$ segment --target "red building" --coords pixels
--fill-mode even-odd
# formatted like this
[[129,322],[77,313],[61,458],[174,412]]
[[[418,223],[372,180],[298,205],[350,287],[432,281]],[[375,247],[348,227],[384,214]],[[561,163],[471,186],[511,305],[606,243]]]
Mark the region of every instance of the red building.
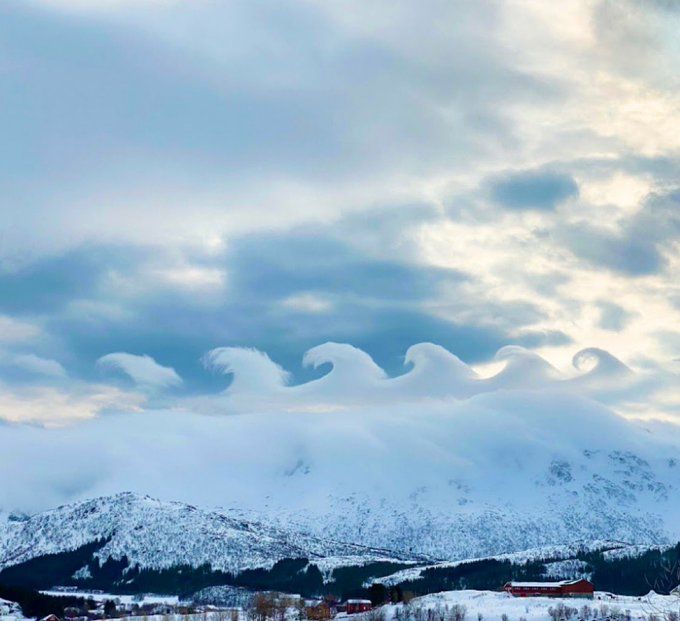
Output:
[[372,609],[372,605],[371,600],[363,599],[348,599],[346,603],[346,612],[348,615],[370,611]]
[[558,597],[593,597],[594,587],[592,583],[584,579],[554,582],[509,582],[505,584],[504,589],[507,592],[516,597],[533,597],[537,596]]

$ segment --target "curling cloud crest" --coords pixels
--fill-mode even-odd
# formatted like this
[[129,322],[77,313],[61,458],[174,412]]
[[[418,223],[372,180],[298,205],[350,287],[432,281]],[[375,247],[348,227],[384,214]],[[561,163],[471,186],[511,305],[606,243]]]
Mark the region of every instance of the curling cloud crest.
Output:
[[254,349],[222,348],[212,350],[205,358],[207,366],[233,376],[233,381],[221,395],[200,401],[212,411],[244,413],[265,410],[334,411],[365,405],[386,405],[426,400],[464,400],[483,393],[520,390],[543,390],[567,391],[611,405],[642,400],[665,385],[670,378],[636,373],[608,352],[595,348],[582,349],[573,356],[573,373],[562,373],[538,354],[518,346],[503,347],[496,355],[496,359],[505,363],[503,368],[494,375],[484,377],[443,347],[432,343],[420,343],[408,348],[404,358],[406,373],[395,377],[388,376],[367,353],[351,345],[329,342],[310,349],[303,357],[303,365],[318,368],[329,364],[332,368],[319,378],[297,385],[290,385],[290,375],[265,354]]
[[137,384],[148,388],[167,387],[179,385],[183,382],[173,368],[162,366],[149,356],[145,355],[137,355],[121,352],[106,355],[98,359],[97,365],[104,369],[113,369],[121,371],[128,376]]

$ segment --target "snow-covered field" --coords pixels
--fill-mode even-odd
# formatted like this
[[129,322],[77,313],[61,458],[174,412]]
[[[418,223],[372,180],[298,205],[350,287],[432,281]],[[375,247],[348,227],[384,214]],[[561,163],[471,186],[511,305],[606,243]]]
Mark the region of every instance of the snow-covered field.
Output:
[[[593,612],[585,617],[591,621],[613,621],[617,619],[624,621],[648,621],[655,618],[661,621],[669,618],[668,613],[680,613],[680,596],[664,596],[653,593],[641,597],[614,595],[597,591],[594,598],[546,598],[542,597],[516,598],[502,592],[467,590],[461,590],[432,594],[414,599],[407,606],[403,604],[387,605],[380,609],[380,617],[387,621],[410,619],[426,621],[447,621],[454,617],[449,613],[457,606],[465,608],[465,621],[551,621],[549,610],[562,604],[580,610],[572,619],[576,620],[584,618],[580,612],[586,606]],[[223,612],[216,611],[189,615],[170,614],[166,615],[151,615],[144,617],[125,617],[129,621],[225,621],[229,617]],[[20,611],[15,604],[0,599],[0,621],[25,621]],[[177,599],[170,596],[147,596],[144,603],[176,603]],[[104,599],[117,597],[123,602],[132,596],[117,596],[80,592],[75,595]],[[351,616],[357,621],[363,621],[374,616],[370,614]],[[245,619],[244,611],[239,611],[239,619]],[[46,592],[53,595],[66,594],[58,592]],[[438,614],[427,615],[428,610]],[[426,614],[417,614],[418,609]],[[411,612],[406,615],[407,607]]]
[[19,607],[13,602],[8,601],[0,598],[0,621],[24,621],[24,618]]
[[93,600],[96,602],[103,602],[109,600],[117,600],[122,604],[129,604],[136,603],[140,605],[147,604],[162,604],[177,605],[179,602],[179,597],[175,595],[168,595],[146,594],[137,599],[132,595],[123,595],[97,592],[79,591],[45,590],[40,592],[47,595],[58,597],[63,596],[70,596]]
[[[548,610],[562,604],[580,610],[584,605],[597,610],[595,619],[611,619],[623,614],[621,618],[648,619],[652,614],[661,617],[671,611],[680,612],[680,597],[664,596],[653,593],[640,597],[613,595],[596,591],[594,598],[551,598],[545,597],[517,598],[503,592],[464,590],[432,594],[414,599],[409,605],[412,609],[421,608],[428,610],[447,610],[457,605],[465,607],[467,621],[477,621],[481,613],[483,621],[502,621],[504,613],[509,621],[517,621],[521,618],[527,621],[549,621],[550,617]],[[384,606],[385,620],[404,618],[404,604]]]

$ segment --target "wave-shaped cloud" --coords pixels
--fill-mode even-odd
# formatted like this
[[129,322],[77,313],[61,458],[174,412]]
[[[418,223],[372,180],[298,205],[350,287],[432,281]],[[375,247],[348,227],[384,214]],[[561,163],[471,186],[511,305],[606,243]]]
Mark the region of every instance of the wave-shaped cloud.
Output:
[[96,361],[99,367],[119,370],[128,376],[138,385],[151,388],[176,386],[181,384],[182,380],[173,368],[161,366],[154,359],[147,355],[138,355],[122,352],[115,352],[101,357]]
[[362,405],[385,404],[437,399],[466,399],[482,393],[518,390],[559,390],[568,391],[606,403],[643,398],[664,383],[649,376],[634,373],[630,368],[607,351],[596,348],[583,349],[573,356],[573,373],[561,372],[535,352],[516,346],[503,347],[496,355],[496,360],[504,362],[503,368],[494,375],[484,377],[445,348],[432,343],[419,343],[409,348],[404,357],[406,373],[392,378],[365,352],[348,344],[328,342],[310,349],[303,355],[303,365],[317,368],[330,365],[330,370],[319,378],[297,385],[290,385],[290,374],[259,350],[231,347],[212,350],[205,358],[207,366],[233,376],[233,381],[221,395],[202,402],[211,404],[211,410],[227,412],[246,412],[275,409],[332,411]]

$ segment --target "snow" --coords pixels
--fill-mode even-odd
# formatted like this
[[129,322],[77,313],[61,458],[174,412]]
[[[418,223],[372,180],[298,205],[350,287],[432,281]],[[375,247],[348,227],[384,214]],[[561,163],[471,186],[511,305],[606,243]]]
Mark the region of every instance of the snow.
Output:
[[20,608],[16,603],[0,598],[0,621],[24,621],[25,619]]
[[587,572],[588,564],[584,561],[577,559],[567,559],[569,560],[564,560],[547,563],[545,564],[546,570],[544,574],[545,578],[558,578],[568,576],[575,578],[581,578],[590,579],[590,573]]
[[52,596],[59,597],[71,596],[94,600],[96,602],[104,602],[108,600],[118,601],[122,604],[129,604],[136,603],[140,605],[145,604],[162,604],[177,605],[179,602],[179,597],[175,595],[145,594],[139,597],[135,595],[125,595],[105,593],[96,591],[78,590],[69,591],[55,590],[43,590],[41,593]]
[[559,587],[563,585],[571,583],[571,581],[562,580],[564,581],[548,582],[514,582],[514,581],[510,583],[512,586],[529,588],[546,587]]
[[371,580],[388,586],[393,586],[400,583],[418,580],[424,570],[449,568],[482,560],[492,559],[501,561],[506,560],[516,564],[522,564],[537,560],[552,559],[556,562],[546,564],[548,578],[553,573],[560,576],[567,572],[571,573],[577,577],[585,577],[579,574],[585,566],[582,561],[574,560],[565,560],[578,554],[596,551],[624,551],[632,547],[631,557],[637,555],[649,549],[649,546],[633,546],[620,542],[604,540],[597,540],[590,542],[578,542],[570,544],[545,546],[518,552],[482,557],[463,559],[458,561],[421,565],[411,568],[404,569],[384,577]]
[[[548,609],[562,603],[567,606],[579,608],[586,606],[593,608],[607,606],[609,611],[617,609],[623,612],[629,610],[633,619],[646,619],[651,614],[661,615],[665,612],[680,610],[680,599],[672,596],[663,596],[653,593],[643,597],[622,596],[596,592],[594,598],[563,598],[541,597],[517,598],[503,592],[462,590],[434,594],[414,599],[409,605],[414,608],[431,609],[449,607],[456,605],[466,606],[466,620],[475,621],[479,612],[485,621],[501,621],[503,614],[507,615],[509,621],[517,621],[521,618],[531,621],[549,621]],[[398,608],[403,610],[403,604],[389,605],[384,608],[386,619],[395,619]]]
[[[67,505],[36,515],[24,521],[0,523],[0,568],[19,563],[35,556],[72,550],[86,543],[105,538],[110,538],[94,556],[102,562],[110,557],[117,559],[127,556],[131,565],[158,569],[180,564],[189,564],[196,567],[208,562],[216,569],[237,573],[250,568],[270,568],[279,560],[286,558],[308,558],[328,572],[337,567],[387,560],[397,561],[400,557],[395,553],[308,536],[292,529],[278,529],[223,512],[201,510],[193,506],[174,502],[163,502],[144,496],[125,493]],[[82,567],[75,573],[85,577],[88,568]]]

